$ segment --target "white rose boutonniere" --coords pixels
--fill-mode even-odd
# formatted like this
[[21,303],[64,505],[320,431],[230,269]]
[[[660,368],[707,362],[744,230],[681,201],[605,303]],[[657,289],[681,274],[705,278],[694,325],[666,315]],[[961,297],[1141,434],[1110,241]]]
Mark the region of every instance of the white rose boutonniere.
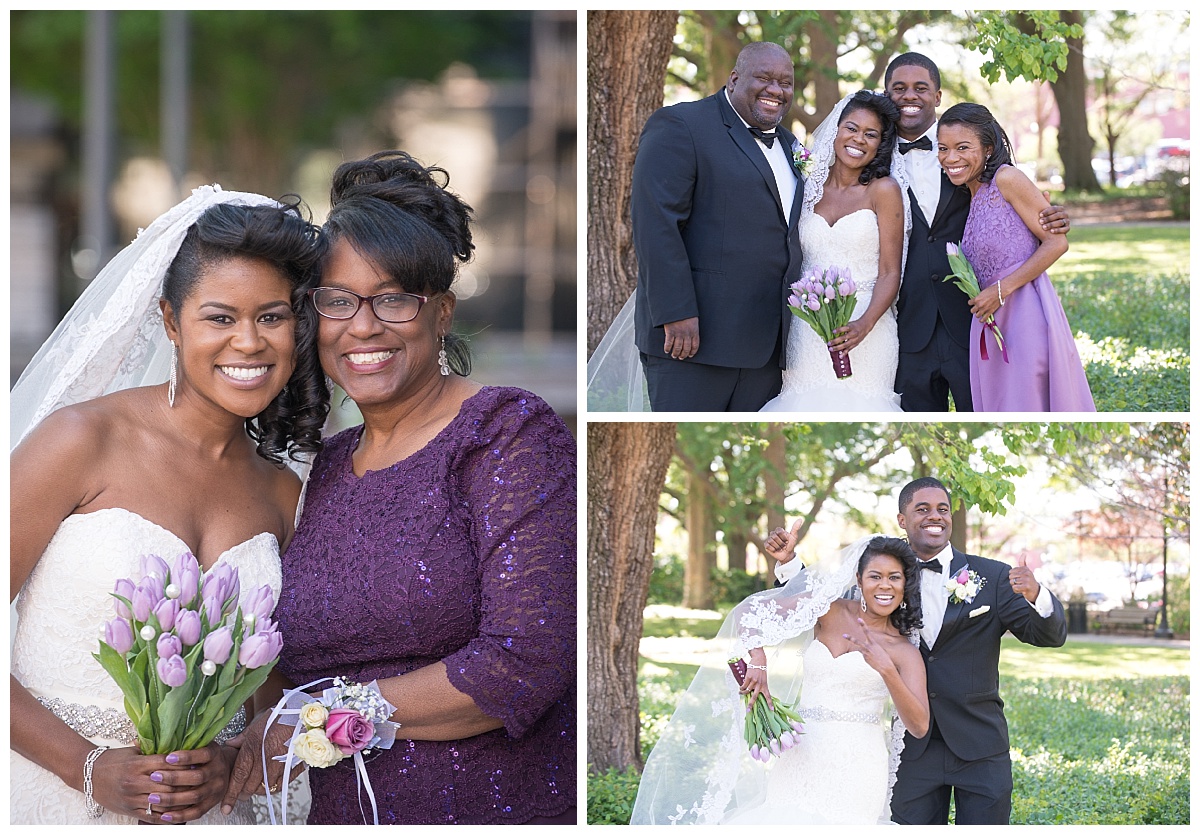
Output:
[[808,178],[812,164],[812,152],[804,146],[797,140],[794,144],[792,150],[792,160],[795,167],[803,177]]
[[986,583],[986,579],[982,578],[968,567],[964,567],[946,583],[946,588],[951,603],[971,603],[979,591]]

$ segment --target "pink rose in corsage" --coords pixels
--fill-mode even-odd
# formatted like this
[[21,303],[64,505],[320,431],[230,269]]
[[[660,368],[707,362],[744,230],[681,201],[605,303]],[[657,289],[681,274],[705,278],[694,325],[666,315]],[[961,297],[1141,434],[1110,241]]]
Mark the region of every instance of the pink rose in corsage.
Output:
[[802,177],[808,178],[812,165],[812,152],[804,146],[798,140],[793,144],[792,153],[793,164]]
[[949,594],[949,602],[954,603],[971,603],[986,582],[986,578],[982,578],[974,571],[965,566],[947,581],[946,588]]
[[369,744],[375,733],[373,724],[357,711],[343,708],[330,709],[325,730],[327,737],[347,755],[363,750]]

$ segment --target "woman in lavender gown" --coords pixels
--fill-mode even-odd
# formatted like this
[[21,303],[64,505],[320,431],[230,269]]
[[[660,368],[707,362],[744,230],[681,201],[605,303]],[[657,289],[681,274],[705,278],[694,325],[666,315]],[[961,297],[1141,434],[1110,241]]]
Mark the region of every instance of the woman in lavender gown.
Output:
[[[379,685],[400,726],[394,746],[367,759],[366,770],[381,823],[419,824],[575,823],[576,478],[574,437],[545,402],[525,390],[472,384],[466,348],[450,331],[456,298],[450,288],[457,264],[471,258],[471,208],[447,189],[445,171],[424,166],[403,152],[387,152],[341,166],[334,176],[331,211],[325,227],[330,247],[321,284],[309,297],[320,318],[318,346],[324,370],[359,407],[365,423],[327,439],[307,482],[302,519],[283,559],[283,588],[276,616],[286,644],[278,667],[298,687],[330,676]],[[350,758],[330,767],[309,770],[313,794],[310,824],[361,823],[372,811]],[[230,793],[261,783],[259,746],[247,741],[235,767]],[[289,732],[272,726],[267,755],[280,754]],[[265,717],[259,714],[245,739],[262,740]],[[271,785],[278,785],[283,764],[269,762]]]
[[[975,411],[1096,411],[1067,317],[1045,271],[1067,250],[1067,237],[1044,232],[1037,216],[1049,204],[1033,182],[1012,165],[1009,138],[984,105],[963,102],[948,109],[938,122],[939,161],[952,183],[969,188],[972,199],[961,248],[977,273],[982,292],[970,301],[973,314],[970,363],[972,398]],[[992,315],[1004,341],[1005,354],[983,323]]]

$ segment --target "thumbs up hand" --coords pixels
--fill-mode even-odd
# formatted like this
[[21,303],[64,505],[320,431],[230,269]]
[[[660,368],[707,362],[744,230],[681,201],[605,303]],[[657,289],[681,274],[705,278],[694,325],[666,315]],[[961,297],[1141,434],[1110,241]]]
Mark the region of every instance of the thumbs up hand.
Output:
[[1011,569],[1009,574],[1010,584],[1014,592],[1023,596],[1031,604],[1035,602],[1040,590],[1040,585],[1036,580],[1032,570],[1027,565],[1027,561],[1024,551],[1017,556],[1017,566]]
[[779,527],[773,530],[764,541],[764,547],[768,555],[782,564],[791,561],[795,555],[795,548],[799,538],[799,533],[803,520],[798,518],[789,531]]

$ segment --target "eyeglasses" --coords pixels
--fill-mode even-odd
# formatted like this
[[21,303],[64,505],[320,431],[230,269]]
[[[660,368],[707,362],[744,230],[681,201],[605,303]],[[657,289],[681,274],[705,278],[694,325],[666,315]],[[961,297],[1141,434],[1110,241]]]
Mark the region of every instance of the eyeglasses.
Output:
[[348,320],[355,316],[364,302],[370,303],[372,311],[379,320],[389,323],[401,323],[413,320],[419,313],[423,305],[429,301],[431,297],[417,294],[391,292],[367,296],[362,296],[351,291],[338,288],[319,287],[308,290],[307,294],[318,314],[327,318],[338,320]]

